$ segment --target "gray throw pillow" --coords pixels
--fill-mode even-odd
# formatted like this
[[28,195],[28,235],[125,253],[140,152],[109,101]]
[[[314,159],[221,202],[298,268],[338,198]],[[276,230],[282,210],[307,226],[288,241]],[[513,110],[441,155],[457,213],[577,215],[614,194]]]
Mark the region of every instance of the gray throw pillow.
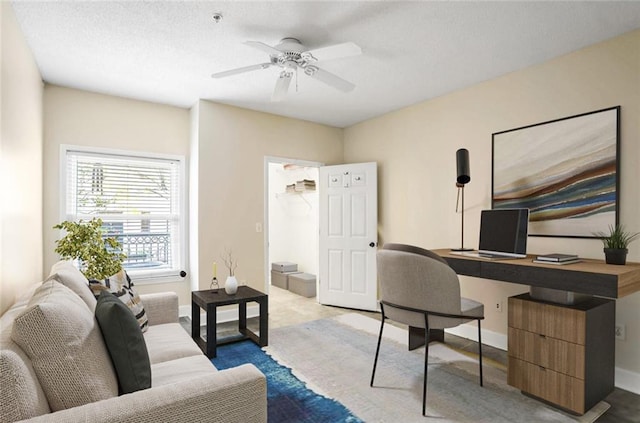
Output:
[[120,394],[126,394],[151,387],[151,370],[149,357],[144,338],[138,322],[128,307],[114,295],[107,291],[103,291],[98,298],[95,313],[101,331],[115,369],[117,376]]

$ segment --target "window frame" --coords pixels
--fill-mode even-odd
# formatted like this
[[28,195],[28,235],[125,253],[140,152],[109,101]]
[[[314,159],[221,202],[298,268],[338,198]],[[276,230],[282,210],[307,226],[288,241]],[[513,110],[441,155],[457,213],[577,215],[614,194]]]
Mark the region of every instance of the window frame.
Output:
[[76,214],[67,212],[67,177],[68,153],[74,153],[119,156],[123,158],[154,160],[170,160],[178,163],[178,191],[177,199],[179,212],[178,227],[179,233],[177,237],[178,241],[177,252],[175,256],[176,263],[172,269],[153,270],[149,269],[131,269],[126,271],[138,285],[149,284],[181,282],[186,279],[179,274],[187,268],[188,246],[187,184],[186,159],[184,155],[177,155],[127,150],[65,144],[61,144],[59,159],[59,211],[60,221],[70,220]]

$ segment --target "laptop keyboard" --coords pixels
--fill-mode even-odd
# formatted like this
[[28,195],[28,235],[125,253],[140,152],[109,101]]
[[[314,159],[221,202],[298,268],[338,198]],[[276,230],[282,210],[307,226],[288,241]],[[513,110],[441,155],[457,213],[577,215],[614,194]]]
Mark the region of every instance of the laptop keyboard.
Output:
[[509,256],[496,254],[486,253],[482,253],[475,251],[473,252],[450,252],[453,254],[463,255],[464,256],[477,258],[490,260],[495,259],[516,259],[516,257]]

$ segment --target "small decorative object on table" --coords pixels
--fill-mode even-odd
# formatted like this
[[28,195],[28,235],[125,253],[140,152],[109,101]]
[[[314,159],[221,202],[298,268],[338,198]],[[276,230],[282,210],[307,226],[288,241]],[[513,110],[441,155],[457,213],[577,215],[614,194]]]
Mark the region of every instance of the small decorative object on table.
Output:
[[238,284],[237,280],[235,276],[228,276],[225,282],[225,291],[228,295],[232,295],[236,294],[238,288]]
[[217,277],[217,263],[215,262],[213,262],[213,274],[210,285],[210,289],[216,289],[216,290],[220,288],[219,285]]
[[625,230],[623,225],[609,225],[609,233],[601,232],[594,233],[594,235],[601,238],[604,246],[605,260],[607,264],[613,264],[622,265],[626,264],[626,258],[628,251],[628,245],[638,237],[640,233],[631,233]]
[[229,295],[234,295],[237,291],[238,287],[238,283],[236,278],[234,274],[237,267],[237,260],[233,259],[232,252],[229,248],[223,256],[223,260],[226,266],[229,270],[229,275],[226,280],[225,285],[225,292]]
[[215,290],[213,289],[218,289],[220,288],[219,283],[216,277],[211,278],[210,289]]

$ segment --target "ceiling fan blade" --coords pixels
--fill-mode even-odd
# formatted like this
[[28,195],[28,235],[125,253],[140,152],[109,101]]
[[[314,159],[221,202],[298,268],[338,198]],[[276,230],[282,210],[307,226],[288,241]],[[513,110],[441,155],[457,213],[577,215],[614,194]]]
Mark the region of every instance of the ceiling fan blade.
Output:
[[221,78],[230,76],[243,73],[262,69],[266,69],[273,65],[270,63],[263,63],[261,64],[257,64],[249,66],[238,68],[226,71],[215,73],[210,76],[213,78]]
[[348,42],[339,44],[323,47],[305,52],[302,54],[309,54],[318,61],[322,61],[335,59],[345,57],[358,55],[362,54],[362,49],[356,44],[352,42]]
[[352,91],[356,86],[350,82],[343,79],[334,74],[319,68],[315,66],[307,66],[305,73],[309,76],[318,80],[332,87],[344,92],[348,92]]
[[274,91],[272,95],[271,101],[276,102],[281,101],[286,96],[291,80],[293,76],[293,73],[286,72],[282,72],[279,78],[276,83]]
[[271,55],[278,55],[282,53],[281,51],[273,47],[261,42],[257,41],[247,41],[243,43],[263,51]]

